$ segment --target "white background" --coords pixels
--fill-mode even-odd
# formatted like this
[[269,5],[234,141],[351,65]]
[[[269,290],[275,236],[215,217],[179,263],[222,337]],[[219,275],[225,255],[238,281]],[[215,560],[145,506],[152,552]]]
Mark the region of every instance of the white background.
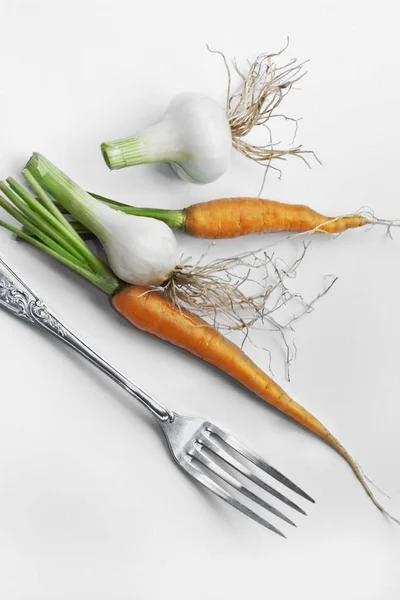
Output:
[[[216,421],[266,456],[317,498],[307,518],[297,517],[298,530],[283,527],[289,539],[281,540],[190,483],[169,460],[157,431],[140,407],[130,412],[118,401],[123,394],[85,363],[63,347],[1,311],[0,492],[0,596],[5,599],[124,599],[277,598],[392,600],[400,596],[400,529],[379,514],[344,461],[333,450],[197,359],[138,332],[111,310],[107,298],[57,264],[0,231],[0,253],[74,329],[141,385],[175,409]],[[17,175],[33,150],[42,152],[87,188],[136,204],[181,207],[196,201],[226,196],[257,195],[262,170],[235,154],[230,171],[216,183],[201,187],[180,182],[164,167],[141,167],[110,173],[102,161],[99,142],[125,136],[155,121],[174,94],[188,90],[204,92],[224,103],[226,80],[221,60],[206,50],[206,42],[242,63],[261,52],[279,50],[290,35],[288,55],[309,60],[308,74],[286,104],[287,113],[302,118],[297,140],[317,152],[323,163],[310,170],[295,158],[284,164],[282,181],[271,171],[263,195],[279,200],[304,203],[329,214],[348,213],[368,204],[381,217],[399,218],[399,137],[398,19],[396,3],[363,1],[199,2],[67,1],[12,1],[1,3],[0,176]],[[282,354],[274,353],[274,376],[300,402],[319,417],[355,456],[371,478],[393,498],[389,507],[400,515],[400,402],[398,297],[400,236],[396,229],[389,240],[384,228],[350,232],[334,240],[314,238],[297,282],[308,297],[321,287],[325,273],[340,277],[334,288],[297,327],[298,359],[292,364],[292,382],[285,382]],[[219,244],[221,256],[260,245],[260,237]],[[205,245],[180,235],[181,252],[197,257]],[[246,349],[261,366],[266,366],[265,353],[250,346]]]

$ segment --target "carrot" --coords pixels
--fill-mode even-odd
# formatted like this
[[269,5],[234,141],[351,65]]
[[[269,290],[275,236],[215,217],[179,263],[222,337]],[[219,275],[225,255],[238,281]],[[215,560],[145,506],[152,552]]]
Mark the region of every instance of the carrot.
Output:
[[366,217],[356,214],[334,218],[323,215],[306,206],[282,203],[276,201],[253,198],[231,198],[229,199],[221,199],[192,205],[184,209],[185,219],[184,227],[186,232],[195,237],[218,239],[227,238],[233,238],[250,234],[261,233],[318,231],[335,235],[348,229],[362,227],[372,222]]
[[117,311],[136,327],[185,350],[193,354],[229,375],[275,408],[284,413],[321,438],[338,452],[348,463],[375,505],[385,514],[400,525],[398,520],[387,512],[374,496],[361,470],[355,461],[341,444],[320,421],[295,401],[274,381],[265,373],[237,346],[228,340],[203,320],[186,310],[176,306],[169,302],[163,294],[141,286],[127,286],[116,292],[112,297],[112,302]]
[[[260,233],[275,233],[279,232],[294,233],[318,232],[330,234],[338,234],[349,229],[378,224],[388,227],[399,226],[399,222],[375,218],[371,210],[343,216],[332,217],[321,214],[305,205],[289,204],[266,199],[244,197],[219,199],[191,205],[181,210],[171,209],[144,208],[123,204],[96,194],[91,195],[97,199],[108,204],[117,210],[133,215],[150,217],[163,221],[171,227],[182,230],[195,237],[213,239],[235,238],[246,235]],[[86,234],[86,230],[78,223],[73,223],[77,230]]]

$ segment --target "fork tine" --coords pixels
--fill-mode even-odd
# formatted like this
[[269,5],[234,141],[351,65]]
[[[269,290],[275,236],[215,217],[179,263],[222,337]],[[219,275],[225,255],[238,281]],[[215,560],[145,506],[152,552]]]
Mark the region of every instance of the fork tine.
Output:
[[270,523],[237,500],[223,489],[223,488],[206,475],[199,469],[193,466],[192,462],[187,462],[185,469],[191,475],[201,484],[220,498],[235,508],[261,525],[284,538],[287,538],[282,532]]
[[264,460],[258,455],[245,446],[234,437],[212,424],[207,424],[206,430],[210,433],[220,437],[225,443],[265,472],[290,489],[309,501],[315,504],[315,500],[290,480]]
[[255,475],[243,465],[209,438],[205,438],[201,443],[212,452],[241,474],[270,494],[287,505],[288,506],[304,515],[308,514],[295,503],[279,492]]
[[296,528],[296,524],[280,511],[270,504],[252,492],[233,477],[206,455],[197,449],[190,450],[190,455],[194,457],[219,478],[239,492],[276,516],[282,519]]

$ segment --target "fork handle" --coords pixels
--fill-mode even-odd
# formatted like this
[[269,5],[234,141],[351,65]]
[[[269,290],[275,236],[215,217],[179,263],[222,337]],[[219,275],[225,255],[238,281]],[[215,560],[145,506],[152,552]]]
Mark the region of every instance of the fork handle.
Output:
[[140,402],[158,419],[163,422],[173,421],[173,413],[153,398],[136,384],[127,378],[100,355],[85,343],[76,335],[60,320],[56,317],[36,294],[0,259],[0,305],[17,317],[47,331],[72,348],[107,375],[134,398]]

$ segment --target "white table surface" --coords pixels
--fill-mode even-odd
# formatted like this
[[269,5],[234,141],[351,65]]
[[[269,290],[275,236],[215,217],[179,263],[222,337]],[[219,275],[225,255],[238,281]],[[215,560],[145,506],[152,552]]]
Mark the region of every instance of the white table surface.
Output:
[[[197,359],[134,330],[111,310],[105,297],[66,270],[0,231],[0,253],[72,327],[136,381],[179,412],[202,415],[219,423],[267,457],[318,499],[286,540],[279,539],[187,481],[167,456],[157,431],[141,408],[130,412],[118,400],[122,394],[84,362],[58,344],[1,311],[0,474],[0,597],[9,600],[123,599],[280,598],[390,600],[400,598],[400,528],[380,516],[343,460],[326,445]],[[400,218],[399,171],[400,107],[398,17],[395,2],[330,1],[233,3],[225,1],[171,2],[14,0],[1,6],[0,176],[17,175],[32,151],[41,151],[87,188],[136,204],[178,207],[197,201],[226,196],[257,195],[262,170],[235,154],[230,171],[216,183],[201,187],[183,183],[163,167],[141,167],[110,173],[102,161],[99,142],[124,136],[155,120],[175,93],[188,90],[204,92],[224,102],[226,76],[219,58],[207,52],[206,42],[243,62],[260,52],[280,50],[289,34],[291,42],[287,55],[311,60],[300,90],[291,92],[286,111],[302,118],[297,140],[316,151],[324,164],[309,169],[293,158],[284,165],[282,181],[270,171],[264,195],[278,200],[305,203],[329,214],[349,213],[367,204],[381,217]],[[314,238],[296,283],[307,296],[319,289],[324,274],[336,273],[339,282],[297,328],[298,359],[292,364],[292,381],[285,382],[282,355],[274,352],[274,376],[297,399],[320,418],[352,452],[370,477],[392,497],[390,507],[400,515],[400,469],[399,268],[400,232],[393,230],[393,241],[379,228],[350,232],[334,240]],[[219,244],[221,255],[261,245],[259,237]],[[205,244],[180,235],[182,252],[198,257]],[[246,350],[261,366],[267,364],[264,352],[250,346]]]

